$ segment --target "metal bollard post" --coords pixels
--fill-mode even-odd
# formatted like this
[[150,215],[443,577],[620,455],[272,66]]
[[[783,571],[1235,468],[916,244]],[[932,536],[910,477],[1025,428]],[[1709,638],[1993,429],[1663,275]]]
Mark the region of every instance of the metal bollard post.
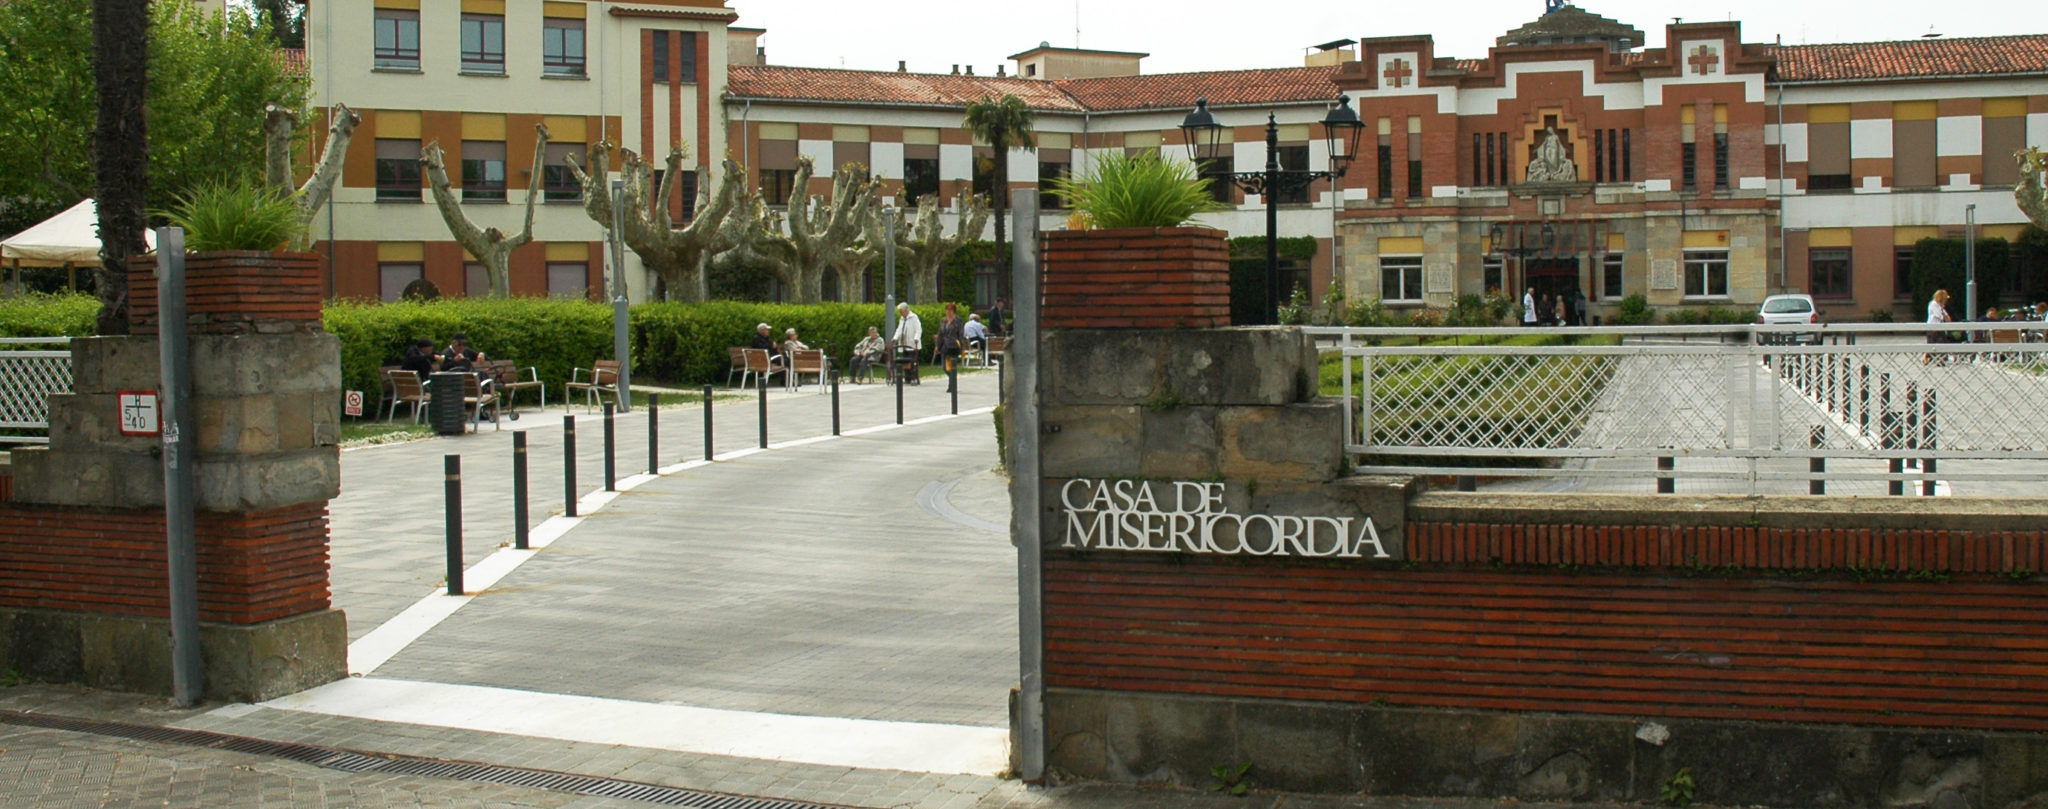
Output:
[[1006,377],[1005,364],[1000,362],[995,365],[998,372],[998,399],[999,403],[1005,400],[1006,392]]
[[513,433],[513,490],[515,529],[515,549],[529,550],[530,531],[529,527],[528,454],[526,433],[522,431]]
[[[1824,495],[1826,490],[1824,475],[1826,468],[1826,461],[1824,457],[1814,457],[1809,460],[1809,470],[1814,476],[1809,482],[1809,493],[1813,495]],[[1810,428],[1809,445],[1811,449],[1821,449],[1825,443],[1825,426],[1815,425]]]
[[565,516],[574,517],[578,516],[577,470],[575,417],[564,415],[564,456]]
[[463,572],[461,485],[460,455],[449,454],[444,456],[446,525],[447,593],[452,596],[464,595]]
[[903,374],[898,373],[896,380],[895,395],[896,417],[896,424],[901,426],[904,422],[904,383]]
[[[1657,491],[1661,494],[1670,494],[1675,493],[1675,477],[1669,474],[1658,474]],[[1675,469],[1675,458],[1670,456],[1660,456],[1657,460],[1657,467],[1660,473],[1672,473]]]
[[648,423],[648,474],[653,475],[658,473],[659,468],[658,409],[660,397],[659,393],[650,393],[648,397],[647,413]]
[[[1939,449],[1937,390],[1929,389],[1923,400],[1925,411],[1923,422],[1925,432],[1921,447],[1930,451]],[[1921,486],[1922,496],[1931,497],[1935,495],[1938,459],[1930,456],[1922,460],[1924,477]]]
[[830,378],[831,409],[832,434],[838,437],[841,433],[840,384],[840,377],[836,370],[832,370]]
[[765,381],[765,376],[757,377],[758,395],[759,448],[764,449],[768,448],[768,408],[767,389]]
[[603,411],[603,428],[604,452],[603,464],[605,485],[604,489],[609,492],[616,490],[616,470],[614,405],[606,404]]
[[1464,492],[1476,492],[1476,476],[1466,475],[1461,475],[1456,478],[1457,491]]
[[958,416],[959,410],[959,401],[958,387],[957,382],[948,391],[950,399],[950,415]]
[[702,389],[703,401],[704,460],[712,461],[714,454],[713,429],[713,387],[706,384]]

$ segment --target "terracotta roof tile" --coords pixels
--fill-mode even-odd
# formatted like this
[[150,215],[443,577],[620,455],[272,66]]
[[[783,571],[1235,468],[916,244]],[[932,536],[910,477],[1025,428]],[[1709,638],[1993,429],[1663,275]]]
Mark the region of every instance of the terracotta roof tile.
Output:
[[1332,81],[1338,67],[1314,67],[1258,69],[1146,75],[1069,80],[1058,82],[1080,105],[1092,111],[1114,111],[1192,108],[1198,98],[1206,97],[1213,107],[1273,103],[1333,101],[1339,90]]
[[1943,38],[1887,42],[1778,46],[1766,49],[1777,57],[1777,80],[1788,83],[2048,73],[2048,34],[1952,39]]
[[1016,94],[1033,110],[1081,112],[1081,106],[1051,82],[1014,78],[768,66],[733,66],[729,68],[728,95],[739,98],[894,105],[961,107],[986,95],[999,97],[1005,94]]

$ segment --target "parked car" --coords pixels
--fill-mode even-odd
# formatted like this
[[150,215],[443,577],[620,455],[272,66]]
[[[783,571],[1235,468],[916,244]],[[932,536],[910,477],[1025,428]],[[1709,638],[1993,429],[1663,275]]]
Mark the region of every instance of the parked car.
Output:
[[[1820,324],[1820,315],[1812,297],[1806,294],[1781,294],[1767,297],[1761,304],[1756,322],[1761,325],[1800,324]],[[1759,343],[1774,342],[1778,343],[1787,342],[1813,344],[1820,344],[1820,335],[1816,333],[1785,333],[1759,334]]]

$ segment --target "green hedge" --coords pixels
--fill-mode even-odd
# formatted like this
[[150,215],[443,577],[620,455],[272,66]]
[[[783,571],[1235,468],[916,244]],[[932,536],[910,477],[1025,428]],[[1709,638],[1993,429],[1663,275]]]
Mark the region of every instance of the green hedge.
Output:
[[1952,295],[1948,310],[1953,319],[1960,321],[1975,319],[1983,314],[1983,309],[1998,305],[2009,267],[2010,245],[2004,238],[1979,239],[1976,248],[1976,278],[1978,285],[1978,311],[1968,311],[1966,305],[1967,276],[1965,240],[1957,238],[1921,239],[1915,246],[1908,276],[1912,285],[1914,320],[1924,319],[1927,303],[1936,289],[1945,289]]
[[14,297],[0,298],[0,337],[43,337],[88,336],[93,335],[100,303],[94,295],[32,293]]

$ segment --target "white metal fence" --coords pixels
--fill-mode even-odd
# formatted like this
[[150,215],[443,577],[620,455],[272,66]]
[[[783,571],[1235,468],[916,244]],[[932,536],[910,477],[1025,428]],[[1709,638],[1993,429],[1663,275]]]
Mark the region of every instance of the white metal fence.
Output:
[[53,393],[66,393],[72,389],[71,338],[0,338],[0,443],[48,443],[48,396]]
[[[1968,324],[1934,328],[1922,324],[1450,329],[1309,328],[1325,349],[1324,388],[1346,397],[1345,449],[1361,471],[1461,476],[1492,489],[1628,492],[2048,495],[2048,343],[2039,342],[2046,323]],[[1929,334],[1972,329],[1983,342],[1927,343]]]

